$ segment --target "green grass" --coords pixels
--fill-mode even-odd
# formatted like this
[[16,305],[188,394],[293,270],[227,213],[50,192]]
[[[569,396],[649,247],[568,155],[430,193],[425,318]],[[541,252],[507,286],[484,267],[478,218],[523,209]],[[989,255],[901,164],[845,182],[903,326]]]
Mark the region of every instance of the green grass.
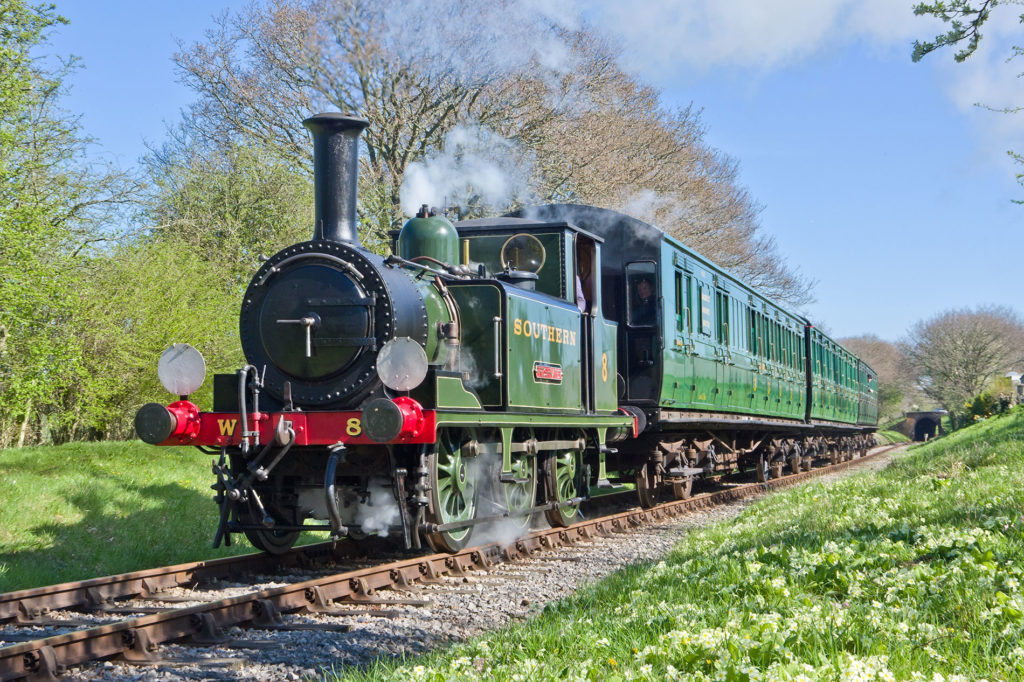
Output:
[[382,661],[369,668],[341,671],[341,680],[392,678],[421,680],[666,679],[749,681],[758,680],[1016,680],[1024,678],[1024,598],[1020,589],[1024,576],[1024,411],[1018,410],[913,449],[879,474],[857,474],[827,486],[813,483],[766,497],[733,521],[689,534],[664,561],[628,567],[571,598],[546,607],[536,618],[420,658]]
[[898,431],[892,430],[881,430],[876,433],[876,440],[883,444],[887,444],[907,442],[910,440],[906,435]]
[[83,443],[0,451],[0,479],[4,493],[0,505],[0,592],[182,562],[226,556],[254,551],[243,538],[228,549],[212,550],[211,545],[218,513],[212,500],[210,458],[191,448],[158,448],[137,442]]

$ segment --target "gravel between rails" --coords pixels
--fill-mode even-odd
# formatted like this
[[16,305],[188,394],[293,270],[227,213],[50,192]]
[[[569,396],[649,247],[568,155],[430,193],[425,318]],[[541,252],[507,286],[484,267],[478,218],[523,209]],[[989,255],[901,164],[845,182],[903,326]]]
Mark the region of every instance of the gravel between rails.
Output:
[[[171,644],[161,645],[159,652],[165,658],[179,657],[217,659],[218,665],[132,665],[117,661],[98,662],[72,669],[64,679],[121,682],[140,680],[256,680],[264,682],[318,678],[334,668],[366,664],[377,658],[417,654],[500,627],[513,619],[525,619],[541,610],[546,603],[560,599],[628,564],[658,559],[669,551],[688,531],[737,517],[757,496],[646,526],[632,532],[535,555],[529,561],[498,565],[490,573],[477,573],[461,578],[445,578],[442,584],[430,585],[410,594],[385,591],[378,594],[383,599],[421,598],[431,602],[425,607],[398,605],[352,607],[353,616],[284,614],[285,622],[349,626],[351,631],[272,631],[231,628],[225,634],[243,642],[257,641],[269,648],[201,648]],[[276,576],[259,585],[232,586],[192,594],[205,601],[245,592],[309,578],[309,574]],[[880,470],[891,461],[893,453],[887,453],[854,467],[813,479],[809,484],[824,484],[860,472]],[[377,608],[399,613],[391,617],[372,617],[367,611]]]

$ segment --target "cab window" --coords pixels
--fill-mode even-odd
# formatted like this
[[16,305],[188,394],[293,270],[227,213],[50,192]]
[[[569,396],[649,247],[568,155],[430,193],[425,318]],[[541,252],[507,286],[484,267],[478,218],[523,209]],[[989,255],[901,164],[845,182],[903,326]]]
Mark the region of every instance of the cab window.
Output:
[[657,279],[656,264],[652,262],[647,261],[627,264],[626,268],[627,302],[627,324],[635,327],[656,326],[658,322],[658,310],[659,292]]

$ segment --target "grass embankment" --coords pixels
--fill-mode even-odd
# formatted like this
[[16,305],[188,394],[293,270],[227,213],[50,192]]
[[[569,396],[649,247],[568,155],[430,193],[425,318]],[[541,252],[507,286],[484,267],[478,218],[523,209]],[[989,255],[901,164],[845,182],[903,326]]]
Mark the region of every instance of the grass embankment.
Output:
[[630,567],[565,601],[549,606],[534,619],[422,658],[381,663],[369,669],[344,672],[342,679],[485,679],[489,680],[582,679],[800,680],[1014,680],[1024,678],[1024,640],[1022,636],[1024,552],[1024,412],[1020,409],[913,450],[878,475],[855,475],[827,486],[813,483],[762,499],[736,520],[690,534],[663,562]]
[[906,435],[898,431],[892,430],[883,430],[876,432],[876,440],[881,444],[889,444],[907,442],[910,440]]
[[210,458],[191,448],[157,448],[137,442],[75,443],[57,447],[40,447],[0,451],[0,477],[3,492],[0,502],[0,592],[151,567],[250,552],[251,546],[237,535],[233,547],[213,550],[211,544],[218,513],[212,500]]

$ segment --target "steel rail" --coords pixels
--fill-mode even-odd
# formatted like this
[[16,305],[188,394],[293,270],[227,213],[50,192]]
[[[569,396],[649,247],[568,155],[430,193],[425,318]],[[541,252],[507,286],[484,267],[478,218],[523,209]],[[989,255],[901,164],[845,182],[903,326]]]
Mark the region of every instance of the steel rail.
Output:
[[279,555],[254,553],[212,560],[193,562],[29,589],[0,594],[0,626],[10,622],[29,625],[49,611],[65,608],[96,606],[115,600],[135,597],[158,598],[159,593],[174,587],[187,586],[206,581],[243,577],[254,573],[278,570],[282,568],[307,565],[324,558],[337,559],[343,557],[342,542],[335,549],[330,541],[298,547]]
[[[386,588],[407,589],[415,584],[441,581],[444,575],[461,576],[470,571],[485,571],[498,562],[515,560],[543,550],[580,543],[601,536],[606,536],[703,508],[748,497],[854,466],[901,446],[881,446],[866,456],[758,483],[751,483],[665,503],[649,509],[636,509],[573,524],[567,528],[544,529],[529,534],[507,546],[495,543],[465,549],[457,553],[422,556],[327,576],[193,606],[176,609],[0,648],[0,680],[6,681],[30,676],[46,680],[69,666],[120,654],[129,660],[154,660],[158,644],[191,636],[202,641],[230,626],[250,623],[255,627],[280,625],[280,613],[302,611],[331,614],[333,602],[372,603],[375,592]],[[147,570],[123,576],[121,584],[146,580]],[[199,563],[212,566],[227,560]],[[199,564],[183,564],[192,568]]]

